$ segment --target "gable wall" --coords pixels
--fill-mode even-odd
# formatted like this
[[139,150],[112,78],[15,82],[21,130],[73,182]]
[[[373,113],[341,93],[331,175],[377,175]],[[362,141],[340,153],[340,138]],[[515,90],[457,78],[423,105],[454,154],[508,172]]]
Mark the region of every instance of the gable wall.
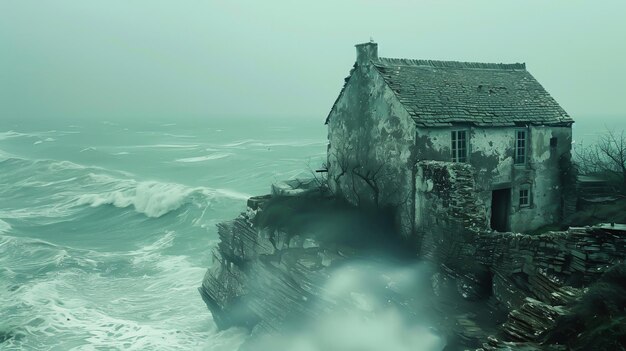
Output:
[[[332,111],[328,121],[328,173],[329,185],[334,193],[346,199],[355,205],[397,208],[396,215],[403,234],[407,236],[412,233],[413,215],[414,148],[415,126],[413,121],[379,74],[369,63],[356,68]],[[362,178],[366,178],[376,186],[376,190]]]
[[[476,169],[476,187],[482,200],[486,207],[488,219],[491,215],[491,190],[502,188],[511,188],[510,231],[528,231],[559,221],[561,206],[561,199],[559,158],[563,155],[569,155],[571,144],[571,127],[530,126],[525,128],[505,127],[488,127],[459,126],[452,128],[418,128],[416,132],[416,154],[417,160],[451,161],[451,130],[467,130],[469,137],[468,162]],[[529,146],[527,150],[528,159],[524,165],[514,165],[515,130],[526,129]],[[531,190],[531,207],[519,208],[519,189],[524,186],[529,186]],[[550,137],[557,137],[557,145],[554,149],[550,145]]]

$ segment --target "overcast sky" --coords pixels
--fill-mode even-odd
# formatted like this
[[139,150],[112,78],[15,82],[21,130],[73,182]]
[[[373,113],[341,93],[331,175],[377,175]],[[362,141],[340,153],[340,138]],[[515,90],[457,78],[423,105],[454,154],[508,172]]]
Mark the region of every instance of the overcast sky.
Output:
[[626,1],[398,1],[255,1],[63,0],[46,1],[0,0],[0,117],[62,117],[106,118],[123,117],[150,118],[253,116],[271,116],[324,119],[338,93],[355,58],[354,44],[374,38],[379,45],[379,56],[393,57],[492,62],[526,62],[528,69],[574,118],[626,114]]

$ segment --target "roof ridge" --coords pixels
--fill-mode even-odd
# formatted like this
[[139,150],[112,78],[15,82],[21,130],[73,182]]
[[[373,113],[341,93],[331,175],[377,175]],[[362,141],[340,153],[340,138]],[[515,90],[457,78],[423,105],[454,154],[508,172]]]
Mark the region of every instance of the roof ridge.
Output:
[[430,60],[418,59],[385,58],[380,57],[372,62],[376,65],[378,63],[382,65],[392,65],[415,66],[426,66],[442,68],[452,68],[475,69],[495,69],[526,70],[526,63],[511,63],[507,64],[503,63],[491,63],[473,62],[451,61]]

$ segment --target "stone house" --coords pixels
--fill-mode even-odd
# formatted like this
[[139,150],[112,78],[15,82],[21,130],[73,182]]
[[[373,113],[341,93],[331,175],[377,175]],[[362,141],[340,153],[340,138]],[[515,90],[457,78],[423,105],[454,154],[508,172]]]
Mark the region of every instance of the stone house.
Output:
[[430,223],[424,217],[430,204],[423,200],[423,194],[431,190],[420,166],[424,161],[437,161],[468,164],[472,167],[477,201],[484,207],[484,222],[494,230],[524,232],[557,222],[561,215],[562,202],[561,159],[570,157],[572,119],[526,69],[523,63],[507,64],[380,58],[376,42],[356,45],[356,61],[326,120],[329,141],[327,165],[329,186],[337,194],[355,204],[393,208],[403,233],[409,236]]

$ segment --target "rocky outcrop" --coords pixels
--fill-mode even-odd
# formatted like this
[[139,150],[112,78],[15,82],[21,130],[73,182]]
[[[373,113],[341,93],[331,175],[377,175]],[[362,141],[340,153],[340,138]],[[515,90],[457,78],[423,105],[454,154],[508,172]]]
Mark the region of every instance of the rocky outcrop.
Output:
[[[626,258],[626,227],[622,225],[600,225],[534,235],[511,233],[498,233],[485,229],[482,209],[472,190],[471,169],[466,166],[430,162],[422,164],[423,188],[428,228],[422,228],[425,235],[419,246],[404,246],[405,252],[392,245],[400,236],[394,236],[387,223],[359,210],[342,207],[332,198],[308,188],[305,192],[286,191],[282,187],[273,195],[251,198],[248,202],[248,210],[235,219],[217,225],[220,241],[213,253],[215,263],[205,276],[200,292],[220,328],[243,326],[251,330],[253,335],[282,332],[293,327],[294,321],[303,319],[322,321],[329,312],[343,309],[352,302],[327,294],[326,283],[337,268],[359,259],[377,260],[371,249],[385,247],[386,254],[399,255],[411,252],[415,262],[418,252],[438,267],[431,274],[433,300],[428,307],[441,318],[432,322],[438,332],[445,335],[450,345],[496,350],[525,350],[546,349],[545,336],[554,328],[556,323],[584,293],[587,286],[597,280],[605,270]],[[415,303],[415,292],[384,288],[382,294],[389,305],[395,305],[409,317],[424,314],[423,306]]]
[[[327,284],[332,274],[339,268],[367,257],[370,262],[378,260],[370,251],[385,246],[377,243],[376,233],[383,233],[383,224],[373,215],[369,216],[343,208],[332,199],[310,193],[287,196],[283,192],[274,196],[255,197],[248,201],[248,210],[233,220],[218,224],[219,243],[213,252],[214,265],[207,271],[199,291],[219,328],[223,329],[236,326],[249,328],[254,336],[280,333],[291,328],[300,321],[322,321],[326,315],[347,309],[359,303],[358,296],[341,296],[329,294]],[[385,290],[382,299],[402,310],[411,299],[410,294],[402,294],[391,288]],[[306,211],[300,207],[308,203],[316,203]],[[298,214],[307,217],[302,221],[297,219]],[[284,223],[279,220],[290,218]]]
[[231,221],[220,223],[218,227],[220,242],[214,253],[214,265],[206,274],[200,291],[203,298],[212,312],[215,320],[219,327],[245,326],[251,329],[273,332],[280,329],[291,315],[313,315],[317,313],[307,302],[322,295],[320,290],[329,275],[327,268],[351,255],[348,250],[322,248],[311,238],[289,237],[285,232],[271,232],[254,228],[250,211]]

